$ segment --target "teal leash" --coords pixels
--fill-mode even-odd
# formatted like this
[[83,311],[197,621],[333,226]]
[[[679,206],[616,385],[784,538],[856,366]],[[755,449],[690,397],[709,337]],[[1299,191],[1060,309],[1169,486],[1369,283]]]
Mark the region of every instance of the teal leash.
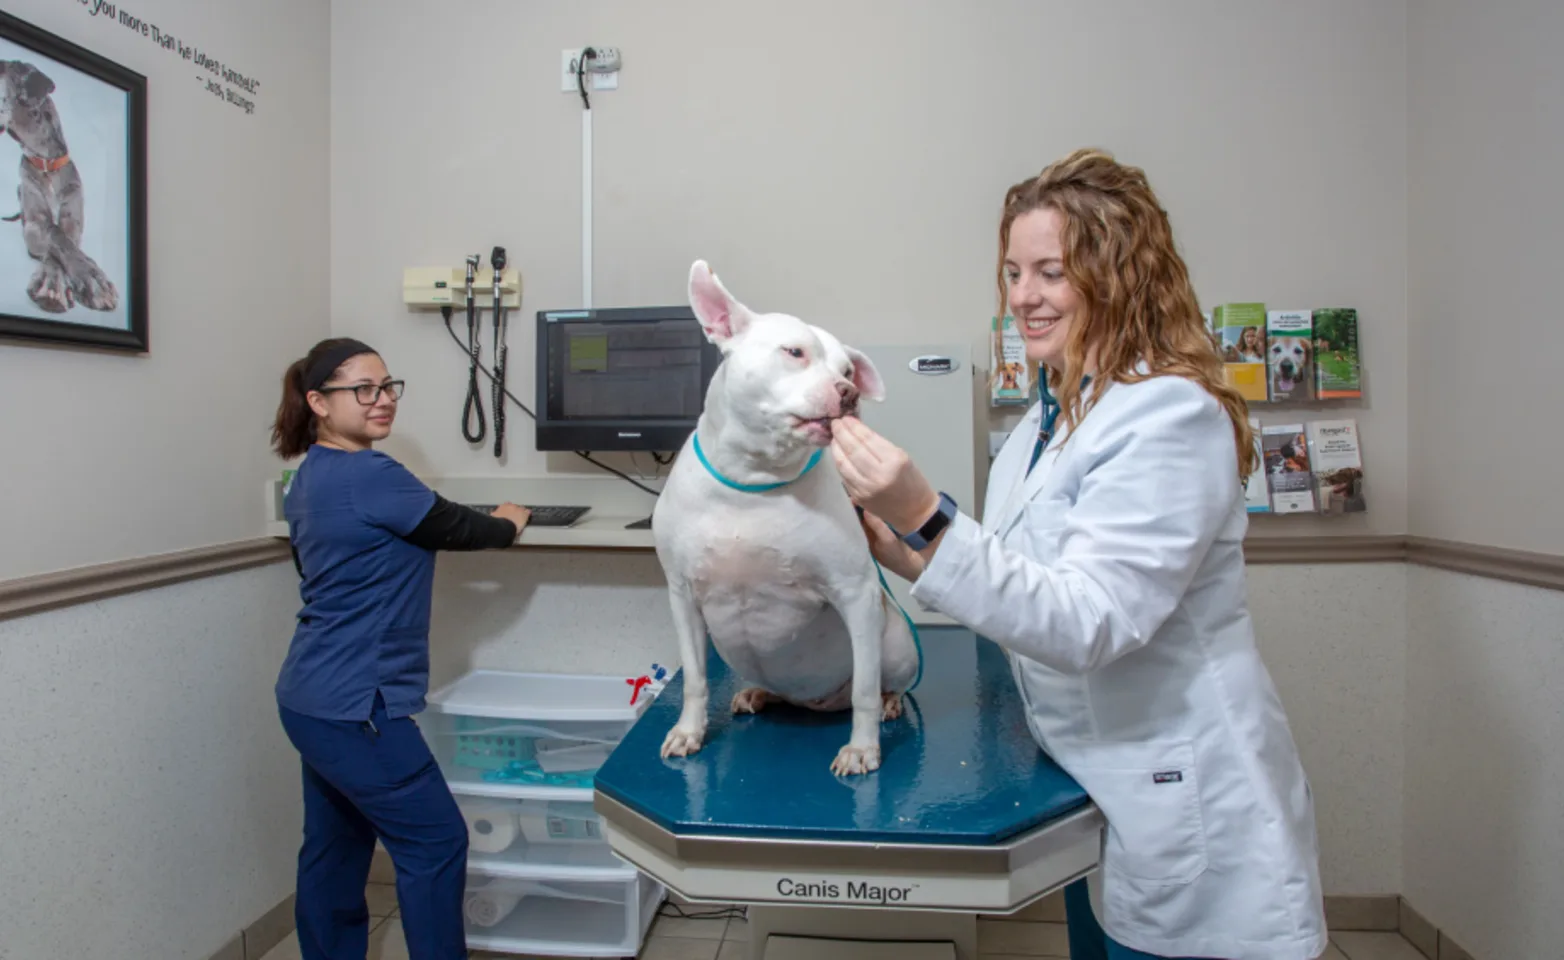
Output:
[[[729,488],[745,493],[764,493],[784,487],[807,475],[819,463],[824,449],[816,449],[799,475],[792,480],[766,484],[741,484],[726,477],[715,469],[705,455],[697,432],[692,434],[693,448],[698,460],[712,477]],[[924,660],[920,636],[915,623],[896,598],[886,580],[883,570],[871,554],[871,560],[875,566],[882,589],[901,614],[908,626],[913,638],[918,661],[917,673],[913,682],[906,692],[911,693],[921,683]]]
[[906,692],[910,693],[918,687],[922,680],[924,659],[919,632],[913,620],[896,598],[888,584],[882,569],[877,560],[873,560],[877,571],[881,585],[887,596],[900,612],[910,631],[915,645],[918,663],[917,672],[913,682]]

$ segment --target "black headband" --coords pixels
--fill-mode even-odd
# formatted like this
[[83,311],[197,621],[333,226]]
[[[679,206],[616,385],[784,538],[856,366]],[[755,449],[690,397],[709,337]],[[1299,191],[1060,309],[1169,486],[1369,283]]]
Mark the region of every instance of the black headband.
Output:
[[378,353],[374,349],[357,340],[348,339],[326,351],[309,366],[304,377],[304,392],[318,390],[346,360],[354,356],[367,353]]

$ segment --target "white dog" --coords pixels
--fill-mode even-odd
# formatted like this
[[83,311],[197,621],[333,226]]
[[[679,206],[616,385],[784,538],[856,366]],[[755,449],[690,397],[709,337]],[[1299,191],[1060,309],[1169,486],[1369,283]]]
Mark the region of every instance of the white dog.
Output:
[[851,735],[830,766],[837,775],[866,773],[879,768],[879,723],[901,716],[902,698],[919,669],[919,653],[910,627],[882,586],[862,529],[828,451],[834,419],[854,413],[859,398],[883,399],[883,382],[869,358],[790,314],[754,313],[730,296],[702,260],[689,273],[689,298],[707,336],[725,355],[708,388],[704,410],[653,509],[653,528],[657,554],[667,579],[684,672],[682,713],[663,743],[662,756],[684,756],[700,750],[707,727],[706,637],[748,686],[733,698],[731,710],[752,713],[777,700],[822,712],[852,708]]

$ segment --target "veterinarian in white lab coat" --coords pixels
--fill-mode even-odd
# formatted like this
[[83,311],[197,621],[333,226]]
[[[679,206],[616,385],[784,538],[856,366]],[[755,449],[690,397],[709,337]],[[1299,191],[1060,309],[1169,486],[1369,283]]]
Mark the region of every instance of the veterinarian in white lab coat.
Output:
[[1028,357],[1046,364],[1050,389],[1019,425],[993,464],[981,524],[933,489],[903,452],[853,419],[836,427],[832,452],[883,565],[914,584],[913,597],[1008,649],[1032,733],[1044,750],[1082,785],[1108,818],[1097,910],[1083,880],[1066,889],[1072,957],[1314,960],[1327,949],[1312,797],[1282,706],[1255,645],[1245,588],[1243,478],[1255,465],[1245,403],[1225,381],[1165,214],[1142,173],[1100,152],[1081,150],[1009,190],[1000,227],[1000,297],[1024,329]]

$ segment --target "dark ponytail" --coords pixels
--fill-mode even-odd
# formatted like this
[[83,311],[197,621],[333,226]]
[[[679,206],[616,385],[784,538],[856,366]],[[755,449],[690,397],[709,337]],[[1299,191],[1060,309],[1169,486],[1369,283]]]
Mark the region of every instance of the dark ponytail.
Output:
[[349,356],[362,352],[372,352],[368,347],[350,338],[328,338],[317,343],[306,356],[295,361],[288,367],[282,378],[282,392],[271,433],[273,450],[284,460],[293,459],[306,453],[316,439],[317,427],[314,413],[308,405],[307,394],[312,387],[306,382],[310,371],[317,366],[329,355],[335,353],[345,355],[324,373],[329,376]]

